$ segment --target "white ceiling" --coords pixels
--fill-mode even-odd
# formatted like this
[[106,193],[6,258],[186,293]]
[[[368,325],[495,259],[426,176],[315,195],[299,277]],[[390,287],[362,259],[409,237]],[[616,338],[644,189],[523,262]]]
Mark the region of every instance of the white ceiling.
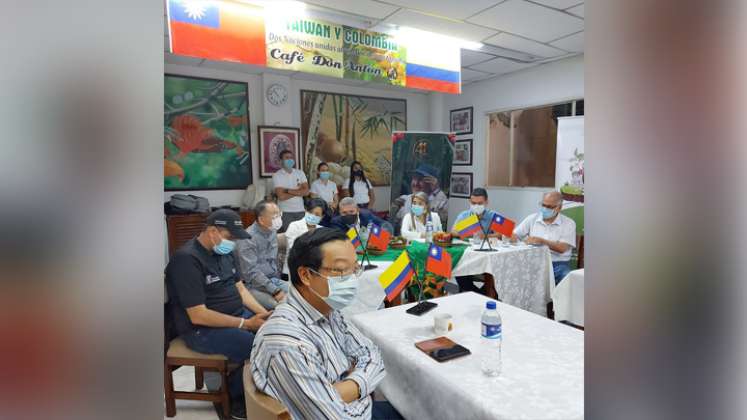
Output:
[[[582,53],[584,46],[584,0],[312,0],[303,0],[307,5],[307,13],[325,19],[377,30],[406,26],[483,43],[483,47],[478,51],[462,50],[462,84],[467,84]],[[167,62],[218,68],[221,63],[183,57],[177,57],[167,54]],[[296,71],[291,77],[307,80],[312,80]],[[243,66],[244,72],[255,73],[257,69]],[[164,47],[168,52],[168,38]]]

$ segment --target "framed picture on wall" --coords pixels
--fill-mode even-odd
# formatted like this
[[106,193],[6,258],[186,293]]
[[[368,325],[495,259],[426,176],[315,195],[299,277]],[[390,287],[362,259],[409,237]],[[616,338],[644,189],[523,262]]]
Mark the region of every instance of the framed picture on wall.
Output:
[[456,135],[467,134],[472,134],[473,130],[472,126],[473,120],[473,107],[464,107],[466,108],[455,109],[450,111],[450,131],[455,133]]
[[258,126],[258,141],[260,165],[260,177],[265,178],[269,178],[283,166],[280,160],[280,153],[286,150],[290,150],[294,156],[295,163],[294,168],[301,169],[301,163],[302,155],[300,147],[300,129],[296,127],[262,126]]
[[452,172],[450,184],[450,197],[459,198],[469,198],[471,192],[473,188],[473,173]]
[[245,189],[252,181],[252,160],[250,155],[248,93],[248,83],[166,74],[164,80],[164,190],[171,191],[229,189]]
[[473,139],[464,139],[455,141],[454,156],[452,164],[455,166],[471,166],[473,163],[473,154],[472,149],[473,143]]

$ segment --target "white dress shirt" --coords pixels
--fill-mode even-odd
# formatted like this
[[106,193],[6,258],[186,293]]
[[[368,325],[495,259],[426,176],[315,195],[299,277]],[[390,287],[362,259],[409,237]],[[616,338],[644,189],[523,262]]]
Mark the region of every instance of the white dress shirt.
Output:
[[[422,241],[425,239],[423,235],[426,231],[426,226],[417,218],[411,217],[411,215],[407,213],[402,220],[401,231],[401,235],[406,239],[411,241],[416,240]],[[434,233],[443,231],[441,221],[438,213],[432,212],[431,211],[430,216],[432,223]],[[413,227],[412,220],[415,219],[415,224]]]
[[334,201],[334,197],[337,192],[337,186],[332,180],[323,181],[320,179],[316,179],[312,184],[310,188],[310,192],[318,196],[326,202],[330,203]]
[[[369,203],[370,199],[369,194],[369,189],[373,188],[371,182],[366,179],[366,182],[360,181],[355,181],[353,186],[354,188],[354,193],[353,197],[357,205],[358,204],[365,204]],[[345,181],[341,187],[345,190],[349,190],[349,184],[350,180],[348,177]]]
[[562,242],[571,245],[566,252],[560,253],[550,250],[552,261],[569,261],[571,257],[572,248],[576,246],[576,225],[574,221],[563,214],[559,214],[552,223],[548,224],[543,220],[540,213],[534,213],[523,220],[514,230],[514,234],[522,239],[529,236],[539,237],[554,242]]
[[[274,188],[294,189],[298,188],[301,184],[308,182],[305,174],[301,171],[294,168],[291,172],[281,169],[276,172],[273,175],[272,179]],[[285,200],[278,200],[278,206],[282,212],[304,212],[304,205],[303,198],[299,196],[295,196]]]

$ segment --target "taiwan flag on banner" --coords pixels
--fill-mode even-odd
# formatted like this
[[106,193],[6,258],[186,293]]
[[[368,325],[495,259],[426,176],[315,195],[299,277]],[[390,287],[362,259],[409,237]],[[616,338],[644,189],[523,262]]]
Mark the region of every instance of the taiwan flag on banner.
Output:
[[368,239],[367,247],[369,248],[376,249],[382,251],[386,251],[391,236],[389,232],[383,229],[378,225],[374,224]]
[[266,64],[264,21],[261,8],[227,1],[179,0],[167,0],[167,8],[170,38],[171,52],[176,54],[222,61],[230,61],[262,66]]
[[515,226],[515,222],[496,213],[491,220],[490,229],[495,232],[509,237],[513,235],[513,231]]
[[447,279],[451,277],[452,261],[450,254],[442,248],[434,244],[431,244],[428,252],[428,256],[426,262],[426,270],[436,275],[446,277]]

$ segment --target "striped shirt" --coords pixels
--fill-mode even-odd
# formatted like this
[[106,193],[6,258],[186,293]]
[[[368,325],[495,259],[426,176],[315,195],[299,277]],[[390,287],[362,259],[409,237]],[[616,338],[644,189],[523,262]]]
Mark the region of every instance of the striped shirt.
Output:
[[[253,378],[258,390],[282,402],[287,407],[293,419],[370,419],[372,402],[370,395],[385,375],[385,368],[378,348],[338,311],[332,310],[327,318],[306,301],[295,288],[291,285],[286,301],[278,305],[269,319],[261,328],[255,338],[251,354],[251,366]],[[346,404],[332,385],[344,379],[350,379],[358,383],[361,399]]]

